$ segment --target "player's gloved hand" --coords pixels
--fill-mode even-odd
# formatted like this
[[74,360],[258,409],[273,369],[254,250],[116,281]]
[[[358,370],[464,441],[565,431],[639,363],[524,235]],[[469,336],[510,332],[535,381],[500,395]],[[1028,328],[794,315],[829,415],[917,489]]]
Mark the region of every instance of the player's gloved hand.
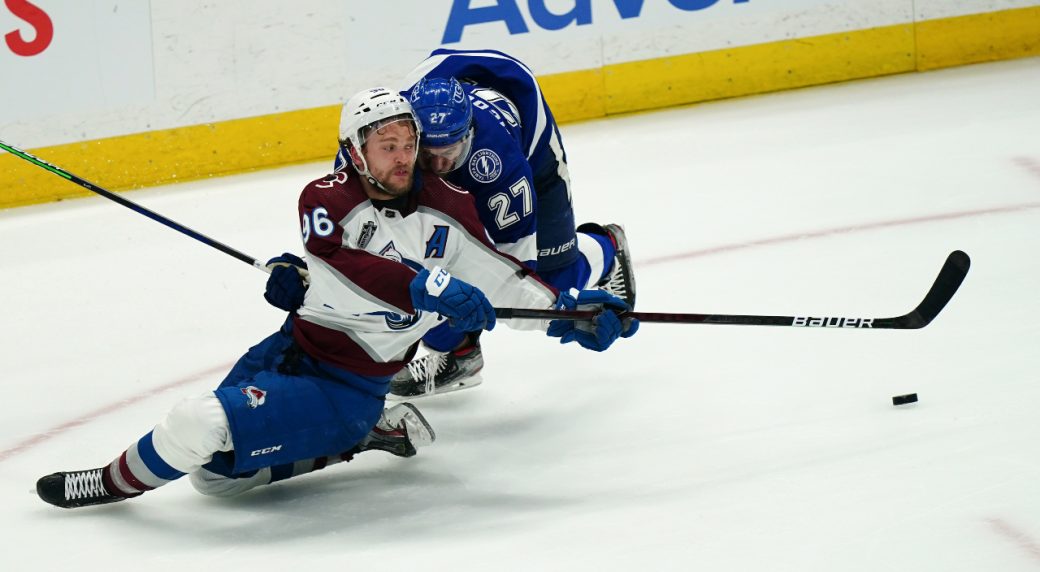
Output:
[[495,309],[479,289],[451,275],[439,267],[435,267],[432,271],[424,269],[412,280],[409,288],[414,307],[421,310],[436,312],[449,319],[454,327],[467,332],[493,329],[496,323]]
[[556,309],[568,310],[599,311],[591,320],[552,320],[546,333],[551,337],[559,337],[562,343],[576,341],[584,348],[596,351],[604,351],[619,337],[628,338],[635,334],[639,326],[638,320],[631,318],[620,319],[616,313],[630,310],[629,305],[621,299],[603,290],[588,290],[578,291],[572,288],[569,292],[561,292],[556,305]]
[[300,258],[290,253],[283,253],[282,255],[272,258],[266,263],[266,267],[271,270],[265,289],[264,297],[271,305],[288,312],[296,311],[303,303],[306,290],[308,285],[307,264]]

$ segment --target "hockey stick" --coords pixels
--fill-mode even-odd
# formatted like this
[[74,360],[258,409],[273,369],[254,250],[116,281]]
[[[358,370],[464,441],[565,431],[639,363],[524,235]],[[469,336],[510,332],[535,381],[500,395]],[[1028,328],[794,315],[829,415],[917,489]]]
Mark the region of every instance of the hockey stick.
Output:
[[[841,328],[918,329],[927,325],[939,314],[955,293],[967,274],[970,264],[969,256],[961,251],[954,251],[949,255],[936,280],[922,302],[912,311],[899,317],[885,318],[803,317],[751,315],[656,313],[636,312],[621,313],[621,317],[632,317],[644,322],[709,324],[716,325],[750,325]],[[252,257],[81,178],[1,141],[0,148],[31,163],[137,212],[268,273],[270,269]],[[590,320],[597,314],[593,311],[496,308],[496,317],[500,319],[551,319]]]
[[254,258],[155,212],[123,197],[98,186],[0,140],[0,148],[16,156],[102,196],[120,204],[168,227],[184,234],[268,273],[272,272],[265,265]]
[[[631,317],[644,322],[682,323],[687,324],[780,326],[840,328],[903,329],[918,329],[927,326],[941,311],[951,299],[965,278],[970,266],[969,255],[957,249],[948,256],[935,281],[921,303],[912,311],[901,316],[886,318],[864,318],[707,314],[650,313],[640,312],[627,312],[619,314],[620,318]],[[597,315],[595,311],[558,310],[496,309],[496,317],[500,319],[521,318],[587,320]]]

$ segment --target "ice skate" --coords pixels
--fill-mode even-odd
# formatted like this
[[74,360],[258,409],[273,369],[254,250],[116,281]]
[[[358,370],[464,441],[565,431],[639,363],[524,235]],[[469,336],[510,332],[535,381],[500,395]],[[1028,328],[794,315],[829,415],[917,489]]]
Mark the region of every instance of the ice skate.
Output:
[[366,438],[358,447],[358,452],[376,449],[388,452],[396,456],[405,457],[414,456],[417,452],[417,448],[430,445],[435,439],[434,430],[415,406],[409,403],[401,403],[385,409],[376,425]]
[[611,269],[603,279],[597,283],[598,287],[626,301],[634,311],[636,304],[636,287],[630,252],[625,232],[621,226],[616,224],[599,225],[594,223],[586,223],[576,228],[580,232],[604,234],[610,238],[615,247],[615,256]]
[[449,352],[431,352],[426,356],[413,360],[391,380],[388,399],[395,400],[411,399],[452,392],[477,386],[483,381],[480,372],[484,365],[481,349],[477,336],[469,335],[463,347]]
[[50,504],[63,508],[74,508],[111,503],[125,500],[126,497],[117,496],[110,493],[103,481],[104,467],[89,470],[70,472],[58,472],[41,478],[37,481],[36,490],[41,499]]

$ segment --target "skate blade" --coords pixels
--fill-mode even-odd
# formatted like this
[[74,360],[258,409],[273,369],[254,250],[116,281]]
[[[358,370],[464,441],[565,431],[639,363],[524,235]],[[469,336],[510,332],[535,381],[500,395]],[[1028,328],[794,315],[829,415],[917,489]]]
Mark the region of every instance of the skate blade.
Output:
[[434,393],[426,393],[414,395],[402,396],[391,393],[386,394],[386,400],[396,402],[409,401],[428,398],[475,387],[482,383],[482,377],[479,373],[454,384],[440,387],[435,389]]

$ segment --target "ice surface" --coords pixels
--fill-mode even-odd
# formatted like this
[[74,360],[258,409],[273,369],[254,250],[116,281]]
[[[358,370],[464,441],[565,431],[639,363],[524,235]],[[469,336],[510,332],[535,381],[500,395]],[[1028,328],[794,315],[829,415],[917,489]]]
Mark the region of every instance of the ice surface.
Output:
[[[438,442],[411,460],[370,452],[348,463],[224,501],[199,496],[185,480],[121,504],[66,512],[44,504],[32,493],[35,479],[52,471],[101,467],[147,430],[180,398],[212,388],[238,356],[277,327],[283,315],[262,301],[263,273],[100,197],[0,212],[3,396],[0,405],[0,492],[4,500],[0,555],[3,570],[240,570],[259,565],[409,570],[1017,571],[1040,567],[1040,78],[1040,58],[837,85],[564,126],[578,220],[625,223],[636,263],[641,311],[890,317],[917,305],[949,251],[962,248],[973,257],[972,271],[948,307],[926,330],[865,331],[650,324],[602,356],[534,334],[499,328],[485,338],[485,383],[477,389],[417,402],[438,432]],[[300,249],[295,206],[298,191],[329,166],[322,163],[132,193],[127,197],[258,258]],[[921,400],[893,408],[890,396],[915,392]],[[92,158],[61,166],[75,173]]]

